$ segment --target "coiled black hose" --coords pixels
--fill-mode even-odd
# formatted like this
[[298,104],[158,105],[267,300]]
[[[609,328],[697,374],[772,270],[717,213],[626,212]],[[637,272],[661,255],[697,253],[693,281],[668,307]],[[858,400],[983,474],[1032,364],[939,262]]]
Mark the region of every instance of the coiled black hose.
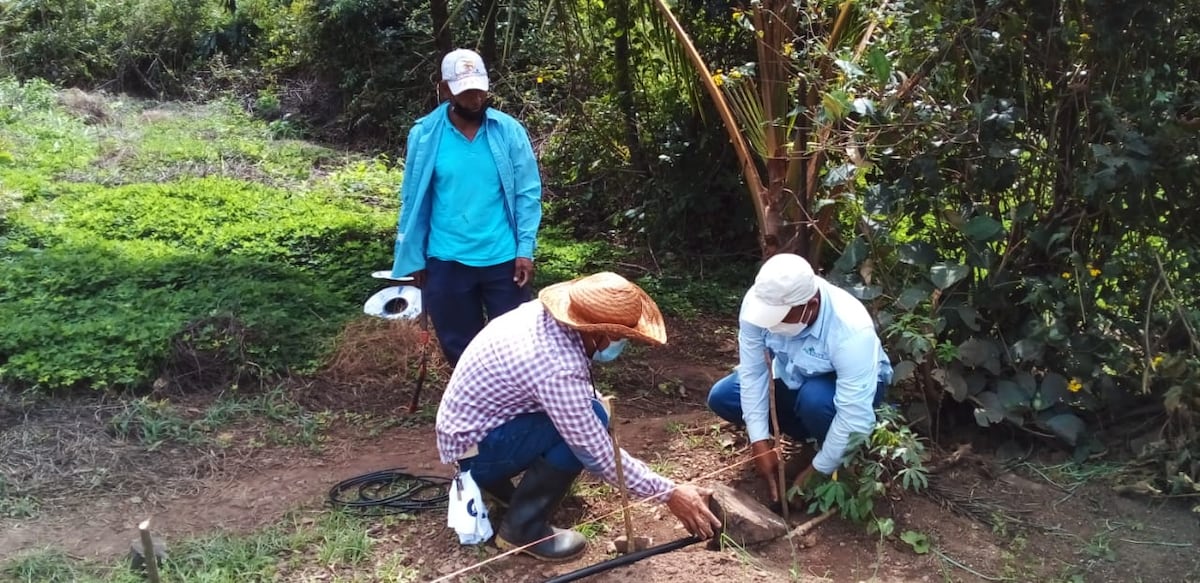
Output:
[[435,476],[421,476],[410,474],[400,469],[389,469],[362,475],[339,482],[329,491],[328,500],[330,505],[343,511],[365,516],[380,516],[398,514],[409,514],[445,508],[448,500],[449,479]]

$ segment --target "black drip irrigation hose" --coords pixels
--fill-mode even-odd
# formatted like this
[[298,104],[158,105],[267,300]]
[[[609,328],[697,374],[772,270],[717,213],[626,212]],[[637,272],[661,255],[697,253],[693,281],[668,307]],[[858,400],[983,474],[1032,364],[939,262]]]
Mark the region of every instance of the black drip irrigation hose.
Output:
[[389,469],[362,475],[339,482],[329,491],[328,500],[330,505],[341,510],[365,516],[380,516],[398,514],[410,514],[425,511],[445,508],[448,500],[449,479],[435,476],[420,476],[407,473],[400,469]]
[[702,539],[692,536],[681,539],[639,551],[627,554],[546,580],[544,583],[564,583],[578,580],[619,567],[634,563],[652,556],[678,550],[703,541]]

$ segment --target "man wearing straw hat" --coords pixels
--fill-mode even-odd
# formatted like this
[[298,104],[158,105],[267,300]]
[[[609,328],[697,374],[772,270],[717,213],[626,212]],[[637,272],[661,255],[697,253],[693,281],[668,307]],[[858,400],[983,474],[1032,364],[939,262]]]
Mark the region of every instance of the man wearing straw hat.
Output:
[[[892,368],[875,329],[873,319],[859,300],[815,274],[807,260],[794,254],[778,254],[766,260],[744,298],[739,315],[739,365],[734,373],[718,381],[709,392],[708,405],[717,415],[734,424],[746,426],[757,470],[769,485],[773,501],[779,501],[779,457],[771,442],[769,382],[773,382],[779,428],[795,440],[814,439],[823,446],[812,462],[793,481],[800,486],[816,471],[829,476],[840,466],[851,433],[870,433],[875,423],[874,408],[880,404],[892,376]],[[769,367],[767,354],[773,356],[773,367]]]
[[[497,545],[505,549],[523,548],[522,552],[547,561],[566,561],[583,553],[587,540],[578,532],[550,527],[549,518],[583,469],[617,486],[615,455],[621,455],[627,489],[639,498],[663,501],[690,533],[707,539],[721,524],[707,507],[708,492],[688,484],[675,484],[624,451],[615,452],[606,430],[608,419],[590,377],[590,363],[610,361],[617,357],[630,339],[652,345],[665,345],[666,337],[662,316],[654,301],[639,287],[615,273],[600,273],[545,288],[537,298],[493,320],[468,346],[453,373],[438,409],[436,427],[441,461],[456,464],[460,473],[471,472],[471,478],[485,491],[510,505],[496,533]],[[524,476],[514,489],[510,479],[524,470]]]

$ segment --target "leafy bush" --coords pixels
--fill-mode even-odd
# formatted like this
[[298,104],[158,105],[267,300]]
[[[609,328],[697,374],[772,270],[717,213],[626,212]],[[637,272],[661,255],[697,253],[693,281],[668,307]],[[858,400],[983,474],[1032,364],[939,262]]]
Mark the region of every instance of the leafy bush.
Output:
[[[1200,89],[1191,51],[1200,37],[1196,5],[1160,1],[1144,11],[1107,1],[1076,4],[1056,16],[1034,10],[1035,3],[1013,0],[979,13],[969,6],[952,4],[909,13],[909,25],[887,41],[897,47],[894,69],[923,79],[919,98],[901,99],[905,84],[891,78],[882,92],[890,107],[854,129],[856,143],[870,144],[872,165],[858,165],[840,186],[841,228],[831,235],[839,255],[830,275],[875,309],[897,363],[897,380],[915,389],[910,417],[929,416],[934,428],[964,412],[967,421],[1071,448],[1080,460],[1118,443],[1140,442],[1133,452],[1161,456],[1160,487],[1175,488],[1179,472],[1200,481],[1200,434],[1195,425],[1199,312],[1196,302],[1197,237],[1188,212],[1196,203],[1200,154],[1193,121]],[[1155,427],[1151,417],[1165,412],[1166,425]],[[931,60],[915,56],[928,50],[940,56]]]
[[0,10],[0,38],[5,39],[1,53],[8,71],[24,78],[39,77],[69,85],[115,82],[122,88],[156,92],[177,91],[192,66],[199,58],[200,40],[216,26],[221,14],[220,6],[216,1],[166,0],[32,0],[6,4]]

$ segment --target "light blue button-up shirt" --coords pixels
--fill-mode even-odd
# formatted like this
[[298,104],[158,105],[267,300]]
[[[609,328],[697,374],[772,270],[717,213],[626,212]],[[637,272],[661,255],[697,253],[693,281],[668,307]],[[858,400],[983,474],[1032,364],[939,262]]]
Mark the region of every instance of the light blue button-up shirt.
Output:
[[432,199],[427,256],[445,261],[455,261],[472,267],[486,267],[510,261],[517,256],[517,246],[505,207],[502,188],[496,164],[491,153],[487,124],[481,125],[473,140],[469,140],[451,123],[445,123],[435,160],[431,191]]
[[[428,241],[431,222],[433,177],[443,126],[451,123],[447,116],[449,102],[443,102],[439,107],[416,122],[408,134],[404,174],[400,192],[401,201],[392,272],[393,277],[403,277],[425,268],[428,251]],[[541,181],[536,157],[525,129],[515,118],[489,107],[485,113],[486,133],[501,185],[504,205],[516,244],[516,257],[533,258],[542,214],[541,203]]]
[[774,355],[774,378],[780,378],[790,389],[799,390],[808,378],[832,373],[836,374],[835,415],[820,451],[813,461],[813,468],[828,475],[840,466],[851,433],[871,433],[875,422],[873,403],[879,381],[891,382],[892,368],[875,329],[872,318],[860,301],[845,291],[819,278],[817,287],[821,297],[821,304],[816,320],[798,335],[791,337],[782,336],[744,321],[739,321],[739,363],[738,370],[743,417],[751,443],[770,438],[768,372],[765,351],[769,349]]

